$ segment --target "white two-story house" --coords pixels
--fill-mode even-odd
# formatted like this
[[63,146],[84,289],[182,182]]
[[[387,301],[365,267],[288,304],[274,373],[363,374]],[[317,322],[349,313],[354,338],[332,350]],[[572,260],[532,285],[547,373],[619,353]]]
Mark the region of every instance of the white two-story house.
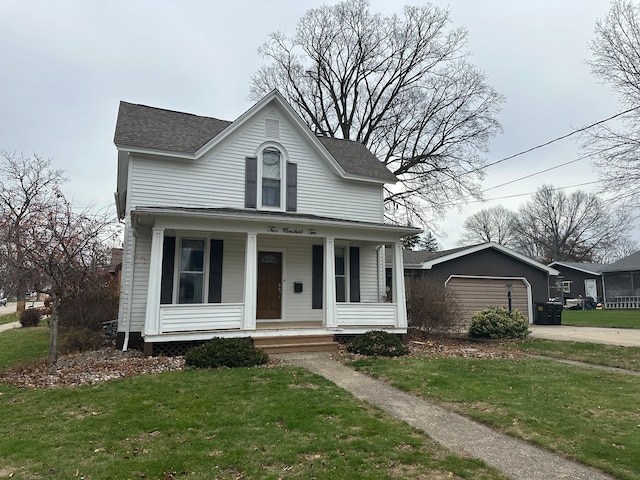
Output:
[[[217,337],[251,337],[256,341],[282,342],[319,344],[328,337],[334,342],[375,328],[406,335],[407,329],[401,238],[419,230],[384,224],[383,185],[397,180],[361,143],[315,136],[279,93],[275,90],[233,122],[122,102],[119,109],[114,141],[119,155],[116,200],[118,214],[126,226],[117,343],[123,349],[142,346],[149,355]],[[391,252],[393,274],[389,283],[385,275],[385,249]]]

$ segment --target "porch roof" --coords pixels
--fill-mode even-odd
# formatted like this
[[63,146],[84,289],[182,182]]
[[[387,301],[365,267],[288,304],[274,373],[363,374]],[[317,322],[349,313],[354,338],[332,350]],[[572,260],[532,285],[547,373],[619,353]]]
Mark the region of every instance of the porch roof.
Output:
[[151,224],[154,217],[162,216],[183,217],[204,219],[237,220],[252,222],[297,222],[312,226],[352,228],[397,235],[403,237],[423,232],[417,228],[372,222],[358,221],[327,217],[309,214],[304,214],[285,212],[249,210],[228,208],[206,208],[162,206],[142,206],[136,208],[131,212],[132,220],[138,224]]

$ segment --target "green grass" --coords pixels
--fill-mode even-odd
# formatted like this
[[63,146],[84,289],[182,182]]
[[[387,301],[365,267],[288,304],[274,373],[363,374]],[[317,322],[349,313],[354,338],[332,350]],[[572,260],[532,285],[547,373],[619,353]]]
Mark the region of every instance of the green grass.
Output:
[[19,316],[16,311],[11,313],[0,316],[0,325],[14,322],[19,321]]
[[[180,479],[343,479],[443,478],[506,480],[504,476],[477,460],[454,455],[409,426],[360,401],[325,379],[298,368],[282,367],[208,370],[191,370],[117,380],[93,386],[47,389],[22,389],[0,383],[0,478],[105,479],[163,478],[166,472]],[[47,328],[32,328],[0,333],[1,366],[12,365],[29,357],[36,359],[46,355]]]
[[435,401],[494,428],[613,474],[620,479],[640,479],[640,378],[632,375],[616,374],[595,369],[570,366],[551,361],[533,359],[517,360],[497,360],[454,358],[403,358],[398,360],[370,359],[354,362],[354,366],[378,377],[386,378],[397,387]]
[[562,313],[562,324],[565,325],[595,327],[622,328],[627,328],[640,329],[640,309],[631,309],[627,310],[564,310]]
[[28,362],[33,360],[46,359],[48,355],[50,332],[49,327],[40,327],[24,328],[8,330],[0,333],[0,369],[4,369],[20,363]]
[[630,347],[598,344],[578,342],[557,341],[538,339],[528,339],[520,342],[506,343],[504,347],[521,351],[530,354],[546,356],[554,358],[571,360],[631,370],[640,371],[640,347]]

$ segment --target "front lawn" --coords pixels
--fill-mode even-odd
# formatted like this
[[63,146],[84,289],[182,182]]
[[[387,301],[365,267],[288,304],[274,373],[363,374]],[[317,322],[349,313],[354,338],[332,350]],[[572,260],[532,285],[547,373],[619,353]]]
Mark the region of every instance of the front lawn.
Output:
[[506,433],[537,444],[613,474],[622,479],[640,479],[640,377],[562,364],[550,360],[528,359],[519,360],[427,357],[417,358],[404,357],[399,359],[366,359],[353,362],[355,368],[385,379],[397,387],[442,404],[451,409]]
[[505,348],[521,351],[529,354],[546,356],[560,359],[564,359],[631,370],[640,371],[640,347],[632,347],[598,344],[579,342],[557,341],[531,338],[527,340],[505,344]]
[[640,329],[640,309],[618,310],[563,310],[562,315],[562,325],[595,327],[622,328],[627,328]]
[[[92,386],[44,389],[23,389],[0,383],[0,478],[103,479],[258,479],[383,479],[410,478],[507,480],[503,475],[478,460],[457,456],[407,425],[360,401],[328,381],[303,369],[285,366],[271,366],[242,369],[189,370],[115,380]],[[0,332],[0,368],[47,356],[48,328],[30,328]]]

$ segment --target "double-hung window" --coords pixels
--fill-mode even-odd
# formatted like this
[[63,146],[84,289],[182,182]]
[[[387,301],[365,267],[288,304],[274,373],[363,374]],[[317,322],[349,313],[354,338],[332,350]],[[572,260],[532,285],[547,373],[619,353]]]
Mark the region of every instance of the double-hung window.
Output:
[[204,265],[205,243],[204,239],[181,239],[180,249],[179,292],[178,303],[203,303],[204,274]]
[[346,255],[346,251],[345,247],[335,247],[335,275],[336,297],[336,302],[345,302],[347,297]]
[[262,206],[268,207],[281,208],[281,182],[282,176],[281,153],[278,149],[271,147],[267,147],[262,152],[262,157],[261,161],[262,169]]
[[223,254],[224,241],[217,239],[193,238],[168,236],[164,238],[162,267],[161,290],[160,304],[222,303]]

